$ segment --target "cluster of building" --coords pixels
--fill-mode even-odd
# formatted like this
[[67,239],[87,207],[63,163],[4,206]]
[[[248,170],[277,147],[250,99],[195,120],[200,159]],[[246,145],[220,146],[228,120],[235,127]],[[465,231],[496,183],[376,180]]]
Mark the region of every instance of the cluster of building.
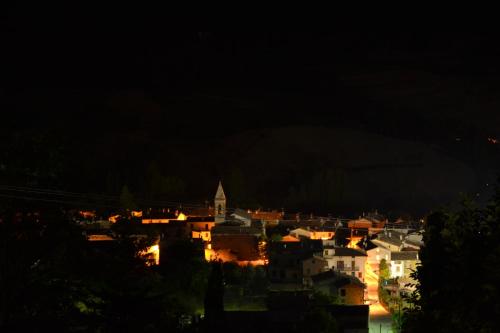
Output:
[[[242,265],[266,265],[271,292],[289,292],[307,295],[317,292],[330,296],[340,304],[350,306],[355,313],[365,313],[367,306],[367,287],[366,282],[368,270],[377,274],[381,260],[385,260],[390,270],[390,278],[397,280],[400,284],[392,290],[397,293],[406,288],[411,279],[411,273],[419,263],[418,251],[422,245],[422,235],[410,229],[389,227],[387,219],[375,212],[352,220],[343,220],[332,218],[294,215],[288,216],[282,211],[256,211],[241,209],[228,209],[226,196],[220,182],[212,206],[175,210],[162,209],[131,212],[131,216],[137,221],[137,228],[144,230],[144,234],[151,234],[152,229],[157,236],[156,244],[142,254],[149,258],[151,264],[161,264],[162,255],[168,256],[168,251],[163,250],[178,239],[189,239],[197,245],[208,261],[215,260],[236,262]],[[109,234],[98,234],[118,220],[120,216],[112,216],[106,221],[98,221],[88,226],[89,241],[113,240]]]
[[364,241],[362,245],[368,256],[367,262],[375,271],[379,270],[380,261],[385,260],[389,269],[389,277],[397,282],[397,286],[393,285],[391,292],[398,297],[400,292],[410,292],[414,290],[413,284],[416,282],[411,275],[420,263],[419,254],[420,247],[423,245],[423,234],[419,231],[408,229],[387,229],[382,232],[378,233],[374,239]]

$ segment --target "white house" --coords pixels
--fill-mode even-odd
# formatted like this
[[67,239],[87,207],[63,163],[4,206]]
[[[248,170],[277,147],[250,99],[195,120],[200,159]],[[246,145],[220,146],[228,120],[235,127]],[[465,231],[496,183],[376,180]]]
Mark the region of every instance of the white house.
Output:
[[299,239],[302,238],[306,238],[314,240],[330,240],[334,237],[335,233],[334,229],[330,228],[308,228],[306,229],[302,228],[298,228],[289,232],[290,235],[294,237]]
[[406,237],[406,233],[394,230],[387,230],[387,229],[377,235],[377,238],[371,240],[374,244],[378,246],[382,246],[392,251],[400,251],[403,246],[403,242]]
[[366,251],[367,255],[367,262],[372,265],[378,265],[382,259],[385,259],[387,263],[389,263],[391,258],[391,250],[380,245]]
[[411,279],[410,275],[412,271],[416,269],[416,267],[420,261],[419,260],[418,251],[400,251],[396,252],[390,252],[390,268],[391,278],[398,278]]
[[327,261],[329,269],[333,269],[349,275],[354,276],[363,281],[365,277],[365,264],[367,259],[367,255],[365,253],[355,249],[349,248],[345,248],[328,245],[324,245],[323,250],[322,257]]

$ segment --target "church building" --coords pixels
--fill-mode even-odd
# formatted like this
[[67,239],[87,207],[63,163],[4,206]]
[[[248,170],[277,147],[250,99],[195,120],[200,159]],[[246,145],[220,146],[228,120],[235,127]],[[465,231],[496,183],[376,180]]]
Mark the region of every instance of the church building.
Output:
[[225,221],[226,217],[226,197],[221,183],[220,180],[218,186],[214,201],[214,207],[215,211],[214,213],[215,223],[222,223]]

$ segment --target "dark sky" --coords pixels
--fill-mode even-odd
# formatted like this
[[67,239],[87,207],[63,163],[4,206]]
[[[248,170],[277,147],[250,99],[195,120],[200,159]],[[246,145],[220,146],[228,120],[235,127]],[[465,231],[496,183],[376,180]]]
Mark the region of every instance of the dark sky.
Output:
[[[38,17],[34,19],[19,12],[12,12],[4,22],[3,55],[0,96],[3,115],[7,116],[1,126],[8,130],[67,130],[95,137],[110,131],[131,141],[141,141],[145,152],[154,144],[159,146],[181,141],[192,147],[216,140],[237,136],[245,143],[249,140],[246,132],[281,128],[300,128],[289,136],[301,135],[303,127],[323,127],[334,131],[341,128],[365,135],[375,135],[424,145],[471,168],[475,186],[466,189],[475,193],[495,175],[498,165],[498,148],[487,139],[500,137],[498,127],[500,120],[499,46],[493,34],[448,32],[418,33],[333,32],[299,33],[272,33],[174,32],[146,19],[130,20],[118,19],[99,24],[89,20],[86,26],[68,22],[58,26]],[[372,140],[370,151],[385,150],[377,140]],[[216,167],[211,174],[215,179],[226,172]]]
[[[68,102],[81,108],[84,103],[94,103],[113,95],[131,92],[145,94],[162,107],[170,102],[201,96],[222,102],[233,103],[244,108],[273,104],[272,111],[276,119],[313,112],[333,119],[343,111],[331,109],[332,102],[343,103],[347,93],[364,102],[378,104],[371,109],[382,108],[423,118],[441,116],[466,123],[472,122],[494,136],[498,119],[493,113],[497,103],[498,77],[498,45],[492,36],[480,34],[438,33],[418,34],[408,33],[254,33],[180,33],[147,26],[136,29],[138,24],[115,26],[111,22],[104,26],[60,26],[56,29],[48,23],[30,21],[25,17],[12,16],[7,23],[2,74],[2,97],[12,108],[33,109],[33,104],[37,105],[36,113],[73,112],[76,106],[68,109]],[[418,99],[421,105],[415,105],[414,99]]]

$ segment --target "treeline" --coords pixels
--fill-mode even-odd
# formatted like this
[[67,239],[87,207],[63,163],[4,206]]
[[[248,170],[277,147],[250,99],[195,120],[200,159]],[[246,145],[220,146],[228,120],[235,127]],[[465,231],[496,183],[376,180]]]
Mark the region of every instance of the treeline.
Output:
[[194,316],[203,312],[203,302],[210,268],[189,241],[179,242],[168,249],[168,258],[164,266],[155,267],[147,266],[139,253],[152,243],[153,236],[136,242],[129,236],[134,231],[124,223],[113,230],[119,237],[115,242],[88,242],[81,229],[56,211],[38,214],[10,215],[3,212],[0,219],[0,332],[134,332],[183,331],[181,318]]
[[427,219],[424,232],[424,246],[420,251],[421,265],[413,275],[417,280],[416,290],[407,300],[412,304],[404,311],[403,324],[403,332],[497,332],[500,325],[500,287],[498,283],[500,279],[500,192],[497,186],[497,192],[486,207],[479,207],[469,200],[464,200],[460,209],[456,211],[442,210],[431,214]]

